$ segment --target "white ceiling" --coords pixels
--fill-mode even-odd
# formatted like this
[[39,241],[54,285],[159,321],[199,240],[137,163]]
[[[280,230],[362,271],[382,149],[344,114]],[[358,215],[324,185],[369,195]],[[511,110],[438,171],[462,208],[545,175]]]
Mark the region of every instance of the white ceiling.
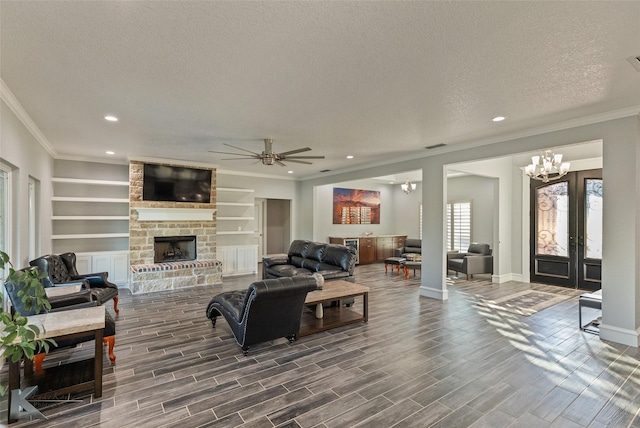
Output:
[[[220,168],[286,176],[289,169],[296,178],[313,176],[323,169],[336,170],[388,160],[426,155],[425,145],[489,142],[565,121],[619,111],[627,112],[640,107],[640,74],[627,59],[640,54],[640,2],[395,2],[302,1],[298,2],[128,1],[0,1],[0,76],[49,143],[55,156],[106,160],[105,150],[116,151],[115,159],[162,158],[209,163]],[[309,154],[327,156],[311,165],[291,164],[286,168],[245,161],[222,161],[208,150],[231,151],[224,142],[258,152],[263,150],[263,138],[273,138],[275,152],[311,146]],[[120,121],[111,124],[102,118],[111,113]],[[492,116],[507,115],[506,122],[493,123]]]

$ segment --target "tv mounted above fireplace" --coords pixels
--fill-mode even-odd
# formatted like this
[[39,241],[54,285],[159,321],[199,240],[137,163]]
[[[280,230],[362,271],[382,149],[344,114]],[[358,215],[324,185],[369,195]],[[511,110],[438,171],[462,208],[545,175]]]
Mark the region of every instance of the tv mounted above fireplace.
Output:
[[166,201],[177,202],[210,203],[211,199],[211,191],[212,171],[209,169],[203,169],[154,164],[144,164],[143,175],[143,190],[142,199],[145,201]]

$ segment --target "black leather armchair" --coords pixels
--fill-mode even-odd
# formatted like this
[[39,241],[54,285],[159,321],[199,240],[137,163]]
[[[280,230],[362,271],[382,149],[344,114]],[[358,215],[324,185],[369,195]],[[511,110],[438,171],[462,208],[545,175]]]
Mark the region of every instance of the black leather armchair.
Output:
[[[88,307],[97,306],[97,302],[92,297],[90,289],[82,289],[79,291],[72,291],[53,297],[46,297],[51,306],[50,310],[43,309],[40,313],[53,312],[57,312]],[[13,281],[6,281],[4,285],[12,305],[12,311],[26,317],[38,314],[33,303],[28,309],[23,300],[18,294],[24,287],[24,283],[17,283]],[[108,345],[108,355],[111,362],[115,363],[116,357],[114,353],[116,327],[115,322],[107,311],[105,314],[105,326],[103,330],[103,342]],[[57,341],[57,349],[74,346],[80,343],[94,339],[93,333],[86,336],[62,341]],[[34,365],[36,370],[40,370],[46,354],[42,353],[34,355]],[[18,270],[18,272],[26,270],[41,272],[38,267],[29,267]]]
[[307,293],[317,288],[316,278],[312,276],[298,276],[263,280],[252,283],[247,290],[224,292],[214,297],[210,302],[205,313],[215,328],[217,316],[224,316],[246,357],[250,346],[256,344],[282,337],[286,337],[291,343],[295,340],[295,336],[299,330],[304,303]]
[[492,251],[487,243],[471,243],[466,253],[447,253],[447,269],[466,274],[466,279],[469,280],[469,276],[475,274],[482,274],[484,273],[493,274],[493,262]]
[[75,253],[68,252],[60,255],[45,255],[29,262],[31,266],[35,266],[48,275],[43,282],[45,288],[54,286],[67,285],[71,283],[83,283],[83,287],[91,290],[91,293],[95,300],[101,305],[113,298],[114,312],[119,313],[118,304],[118,286],[108,281],[108,272],[103,272],[80,275],[76,268],[76,257]]

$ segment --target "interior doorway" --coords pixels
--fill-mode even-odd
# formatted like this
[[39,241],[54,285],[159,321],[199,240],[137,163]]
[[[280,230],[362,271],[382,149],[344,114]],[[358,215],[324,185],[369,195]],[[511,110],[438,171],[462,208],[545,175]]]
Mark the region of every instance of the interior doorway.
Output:
[[531,206],[530,255],[531,259],[530,268],[531,281],[590,290],[597,290],[601,288],[602,230],[602,169],[571,172],[560,180],[547,183],[532,180],[530,188]]
[[287,253],[291,240],[291,201],[283,199],[265,199],[265,205],[264,220],[265,228],[264,233],[265,237],[264,242],[266,252],[262,254]]

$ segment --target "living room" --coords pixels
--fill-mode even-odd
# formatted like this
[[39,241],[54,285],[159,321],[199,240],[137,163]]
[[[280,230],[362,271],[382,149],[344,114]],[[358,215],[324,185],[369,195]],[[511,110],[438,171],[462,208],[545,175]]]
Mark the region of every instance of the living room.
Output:
[[[422,239],[422,272],[404,282],[385,276],[382,298],[401,293],[413,318],[398,318],[401,327],[429,336],[425,323],[445,324],[451,320],[474,341],[468,322],[499,322],[469,309],[447,282],[445,205],[450,199],[474,199],[474,240],[488,242],[494,251],[494,284],[529,280],[529,178],[523,171],[530,157],[548,149],[564,154],[574,171],[601,167],[605,184],[602,283],[607,292],[602,304],[602,323],[596,347],[640,345],[640,307],[639,236],[640,118],[638,74],[628,59],[636,54],[638,4],[627,2],[610,9],[596,5],[547,5],[555,14],[531,4],[485,5],[410,3],[393,7],[385,2],[362,4],[313,2],[305,7],[326,12],[321,20],[299,3],[217,5],[226,13],[213,13],[204,2],[189,8],[170,2],[158,9],[136,2],[40,3],[2,2],[2,72],[0,83],[0,168],[3,177],[1,246],[19,268],[43,254],[64,252],[107,253],[111,264],[125,255],[124,269],[112,272],[123,292],[129,285],[129,220],[56,220],[90,208],[91,203],[58,201],[57,197],[128,199],[128,186],[60,183],[59,178],[128,182],[131,161],[214,169],[217,188],[249,190],[254,202],[277,202],[282,221],[273,225],[279,235],[255,252],[256,262],[223,278],[221,287],[239,287],[252,276],[260,254],[285,251],[294,238],[326,242],[331,235],[399,234]],[[383,213],[380,225],[344,226],[331,223],[331,192],[334,187],[380,190]],[[310,146],[313,165],[286,163],[287,168],[250,159],[227,160],[208,151],[241,152],[224,144],[260,153],[265,137],[272,137],[278,154]],[[242,215],[242,225],[224,219],[227,235],[216,237],[215,257],[228,267],[236,259],[221,250],[246,244],[239,237],[253,238],[255,215]],[[197,327],[193,337],[206,337],[207,355],[225,358],[239,358],[221,322],[215,331]],[[348,330],[336,337],[319,336],[327,359],[346,350],[360,354],[357,344],[331,345],[332,340],[348,342],[350,333],[365,344],[367,334]],[[130,359],[146,357],[130,336],[115,346],[131,375],[138,370]],[[151,343],[179,359],[180,338],[165,336],[160,327]],[[441,22],[456,22],[457,34],[437,48],[429,41],[441,39]],[[445,356],[432,354],[406,340],[398,346],[428,360]],[[461,339],[450,332],[455,347],[448,359],[466,362]],[[399,187],[408,174],[418,174],[416,191],[406,194]],[[358,271],[369,281],[383,277],[383,268],[379,265]],[[105,209],[104,216],[129,217],[128,201],[122,207]],[[576,316],[575,305],[564,309],[572,313],[549,319],[568,326]],[[517,106],[502,123],[491,122],[505,105]],[[161,359],[156,352],[145,367],[149,380]],[[140,293],[140,309],[157,310],[147,293]],[[615,36],[598,37],[582,27],[611,29]],[[393,339],[392,327],[373,325],[376,334]],[[355,370],[380,377],[382,368],[373,365]],[[382,313],[405,310],[375,301]],[[540,61],[534,68],[524,67],[533,52]],[[122,307],[132,315],[137,300],[133,298]],[[167,301],[191,296],[178,289]],[[102,120],[117,109],[118,123]],[[185,353],[198,354],[202,349],[190,343]],[[118,368],[108,374],[115,385],[121,373]],[[136,323],[123,315],[122,331]],[[95,235],[84,239],[64,237],[73,233]],[[382,343],[375,353],[387,364]],[[536,36],[524,40],[517,26]],[[373,178],[395,176],[394,185]],[[508,87],[510,104],[498,96]],[[428,75],[432,64],[448,66]],[[310,350],[303,362],[317,364]],[[300,343],[315,351],[313,338]],[[171,312],[168,319],[191,322]],[[520,61],[502,56],[520,52]],[[372,39],[380,49],[365,49]],[[427,310],[442,317],[428,320]],[[499,25],[505,13],[510,25]],[[406,23],[402,32],[392,22]],[[171,323],[171,336],[181,329]],[[483,324],[489,340],[495,335]],[[277,355],[286,364],[287,352]],[[159,322],[152,316],[144,322]]]

